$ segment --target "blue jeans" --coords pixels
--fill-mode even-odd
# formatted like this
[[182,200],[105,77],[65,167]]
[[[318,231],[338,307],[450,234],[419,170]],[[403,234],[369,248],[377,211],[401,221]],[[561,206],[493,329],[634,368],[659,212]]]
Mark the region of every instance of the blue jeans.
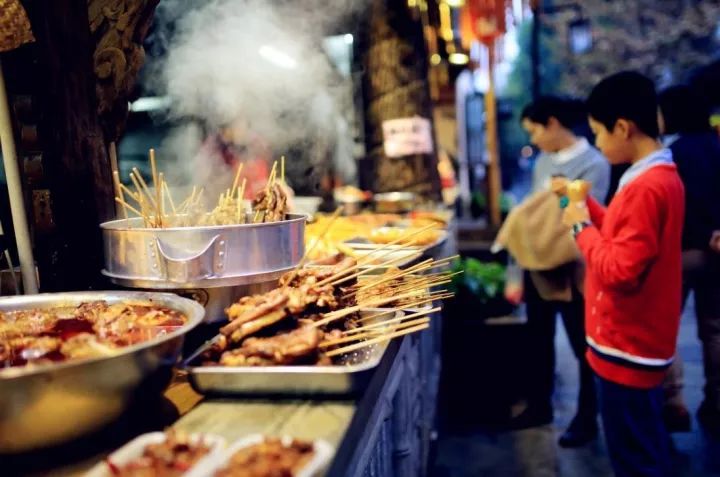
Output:
[[670,452],[670,439],[663,422],[661,410],[664,400],[663,389],[661,385],[651,389],[640,389],[623,386],[596,376],[596,385],[600,410],[609,456],[616,477],[663,477],[672,475]]

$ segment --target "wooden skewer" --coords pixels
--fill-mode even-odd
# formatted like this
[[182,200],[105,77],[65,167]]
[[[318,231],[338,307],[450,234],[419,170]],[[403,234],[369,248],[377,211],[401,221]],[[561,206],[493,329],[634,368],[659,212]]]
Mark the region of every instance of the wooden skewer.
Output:
[[306,250],[300,261],[293,271],[290,279],[286,281],[284,288],[288,287],[289,285],[295,278],[307,261],[317,245],[318,245],[330,229],[335,220],[340,216],[344,208],[343,206],[339,206],[331,216],[322,232],[317,236],[316,240],[309,249]]
[[[124,204],[125,201],[119,177],[119,174],[117,170],[113,170],[112,174],[113,176],[113,181],[115,188],[116,195]],[[120,203],[118,203],[116,207],[116,215],[128,219],[127,208]]]
[[[450,292],[445,292],[442,294],[436,294],[428,297],[424,297],[423,299],[403,305],[399,307],[395,307],[394,310],[402,310],[413,309],[418,307],[427,303],[431,303],[437,300],[440,300],[452,297],[454,294]],[[388,311],[383,311],[367,317],[360,318],[356,321],[359,323],[363,323],[377,318],[388,313]]]
[[138,167],[134,167],[132,172],[134,173],[141,187],[141,189],[150,200],[152,204],[157,209],[157,204],[155,201],[155,199],[151,193],[149,188],[147,184],[137,168]]
[[126,186],[124,184],[120,183],[120,189],[131,198],[136,202],[139,204],[140,200],[137,194],[131,190]]
[[[174,203],[169,187],[165,181],[163,180],[162,182],[164,191],[168,198],[169,203],[173,212],[173,215],[177,215],[177,210]],[[161,172],[161,176],[162,178],[162,174]]]
[[391,319],[385,320],[360,327],[351,329],[344,332],[346,335],[358,333],[369,329],[380,328],[384,327],[392,323],[404,322],[412,318],[415,318],[433,313],[441,310],[443,307],[436,307],[431,309],[419,311],[411,314]]
[[379,307],[385,304],[398,300],[415,297],[414,295],[408,294],[390,297],[382,297],[375,301],[369,301],[364,304],[346,308],[325,314],[323,319],[313,322],[310,326],[318,327],[352,314],[362,309],[367,308]]
[[281,182],[284,186],[285,182],[285,157],[283,154],[281,157]]
[[[395,249],[385,250],[387,248],[398,244],[418,233],[422,233],[423,229],[419,229],[406,237],[401,238],[384,245],[381,247],[372,251],[360,259],[358,261],[356,265],[347,269],[343,270],[332,276],[325,279],[316,285],[320,286],[324,285],[336,279],[349,274],[361,267],[365,266],[372,261],[382,258],[396,251]],[[384,268],[407,257],[398,257],[396,258],[385,262],[374,267],[371,267],[359,274],[354,276],[358,276],[367,273],[373,269],[380,268]],[[378,256],[372,257],[370,256],[382,251],[384,252]],[[355,277],[347,277],[347,279],[353,278]]]
[[343,354],[372,345],[384,342],[408,334],[423,330],[428,328],[430,324],[426,324],[420,325],[385,335],[355,344],[329,351],[324,356],[331,357]]
[[135,208],[128,204],[123,200],[119,197],[115,197],[115,201],[126,209],[131,211],[136,214],[140,217],[145,217],[144,214]]
[[[367,339],[377,337],[378,333],[385,334],[380,330],[365,330],[363,333],[347,336],[319,343],[319,348],[324,348],[344,343]],[[422,324],[429,323],[431,319],[426,317],[415,320],[412,320],[406,323],[403,323],[395,327],[393,331],[397,331],[401,330]]]
[[164,190],[164,175],[161,171],[158,175],[158,179],[159,181],[156,185],[158,197],[158,209],[159,225],[162,229],[165,225],[165,196],[163,192]]
[[243,204],[244,196],[246,185],[246,178],[243,178],[242,184],[238,192],[238,201],[237,205],[238,211],[238,223],[245,223],[246,220],[243,209]]
[[158,222],[160,228],[162,226],[162,212],[161,207],[162,195],[162,191],[158,173],[155,155],[155,151],[152,147],[149,151],[149,157],[151,169],[153,185],[155,192],[156,222]]
[[231,190],[230,196],[234,196],[237,190],[239,183],[240,176],[243,169],[244,163],[240,163],[236,172],[233,182]]

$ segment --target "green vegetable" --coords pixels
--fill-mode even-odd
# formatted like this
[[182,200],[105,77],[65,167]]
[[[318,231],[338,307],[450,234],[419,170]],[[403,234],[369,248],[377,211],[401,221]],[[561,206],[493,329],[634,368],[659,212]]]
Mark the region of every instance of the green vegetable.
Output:
[[453,276],[450,288],[456,293],[460,292],[463,288],[475,295],[483,303],[502,295],[504,291],[506,276],[506,267],[500,263],[494,262],[485,262],[472,258],[454,260],[452,264],[452,272],[464,270],[464,273]]

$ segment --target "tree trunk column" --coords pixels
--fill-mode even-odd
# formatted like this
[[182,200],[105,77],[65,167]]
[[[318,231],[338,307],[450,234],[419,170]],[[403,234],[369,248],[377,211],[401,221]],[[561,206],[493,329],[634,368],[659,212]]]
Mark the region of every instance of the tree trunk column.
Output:
[[383,121],[418,116],[432,121],[432,110],[427,73],[427,53],[420,21],[413,18],[405,0],[373,0],[370,12],[367,46],[362,54],[362,63],[366,72],[363,79],[363,94],[365,101],[365,139],[368,157],[374,169],[373,181],[370,185],[375,192],[395,191],[399,190],[410,191],[435,199],[440,198],[440,182],[438,173],[436,152],[392,158],[386,157],[383,148]]

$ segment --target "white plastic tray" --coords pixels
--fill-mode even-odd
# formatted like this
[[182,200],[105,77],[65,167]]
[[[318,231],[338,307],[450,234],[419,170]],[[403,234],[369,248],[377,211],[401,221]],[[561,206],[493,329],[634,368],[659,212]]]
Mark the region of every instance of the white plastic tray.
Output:
[[[266,437],[262,435],[258,434],[248,436],[235,442],[223,452],[214,455],[212,459],[204,461],[202,467],[197,466],[192,473],[187,475],[187,477],[212,477],[214,473],[223,468],[226,464],[236,452],[242,449],[262,442]],[[314,454],[310,461],[298,472],[293,477],[317,477],[325,470],[330,463],[334,453],[334,449],[330,444],[323,440],[313,440]],[[288,435],[281,438],[284,444],[289,445],[292,440]]]
[[[146,446],[164,442],[166,438],[166,433],[162,432],[153,432],[140,435],[114,452],[105,460],[99,463],[86,473],[84,477],[113,477],[114,475],[107,462],[107,460],[118,466],[122,466],[141,456]],[[204,467],[212,460],[222,453],[226,446],[226,441],[221,437],[210,434],[191,434],[190,437],[191,442],[197,442],[202,440],[210,445],[211,449],[209,453],[195,464],[189,471],[184,474],[184,477],[200,477],[208,474],[200,473],[196,472]]]

